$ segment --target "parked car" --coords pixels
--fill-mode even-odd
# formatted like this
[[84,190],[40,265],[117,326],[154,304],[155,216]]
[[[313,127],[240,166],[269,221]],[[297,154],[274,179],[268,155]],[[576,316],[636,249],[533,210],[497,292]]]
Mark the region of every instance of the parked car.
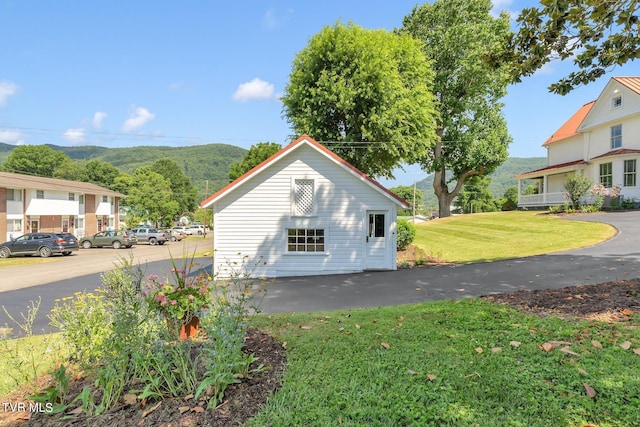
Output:
[[202,235],[206,232],[209,232],[209,229],[203,225],[199,224],[191,224],[188,228],[188,229],[192,230],[192,234]]
[[162,245],[167,242],[170,237],[167,233],[162,232],[155,228],[138,228],[130,230],[136,237],[139,243],[147,242],[151,245]]
[[7,258],[14,255],[38,255],[44,258],[48,257],[56,253],[66,256],[79,249],[78,242],[75,236],[69,233],[41,232],[36,233],[28,233],[10,241],[0,244],[0,258]]
[[182,232],[185,236],[188,236],[193,235],[194,230],[192,229],[190,229],[184,226],[177,226],[172,229],[174,230]]
[[187,236],[180,230],[176,229],[168,229],[166,230],[162,230],[169,236],[169,240],[174,242],[176,241],[180,241]]
[[119,249],[123,247],[130,248],[137,243],[136,236],[123,230],[119,230],[115,231],[101,231],[92,236],[88,236],[80,239],[80,246],[85,249],[95,247],[99,248],[105,246],[110,246],[115,249]]

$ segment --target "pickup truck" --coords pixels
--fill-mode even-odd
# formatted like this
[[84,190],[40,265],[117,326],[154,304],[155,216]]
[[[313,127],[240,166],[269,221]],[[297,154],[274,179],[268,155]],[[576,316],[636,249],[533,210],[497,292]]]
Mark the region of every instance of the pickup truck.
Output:
[[136,237],[138,243],[147,243],[150,245],[162,245],[170,239],[169,235],[154,228],[138,228],[130,230]]

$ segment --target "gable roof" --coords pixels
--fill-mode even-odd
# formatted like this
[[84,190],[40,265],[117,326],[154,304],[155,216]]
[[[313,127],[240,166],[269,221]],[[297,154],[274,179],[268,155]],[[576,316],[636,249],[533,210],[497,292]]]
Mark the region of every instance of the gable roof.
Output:
[[531,171],[526,172],[516,175],[516,178],[521,179],[525,179],[538,176],[539,173],[541,177],[542,176],[547,174],[544,172],[559,170],[565,168],[570,168],[574,166],[579,166],[588,165],[588,162],[581,159],[579,160],[571,161],[538,169]]
[[91,183],[53,178],[5,172],[0,172],[0,187],[35,189],[42,190],[65,191],[79,193],[105,195],[119,197],[124,197],[124,195],[109,189]]
[[310,147],[348,172],[353,176],[372,188],[391,200],[403,208],[408,208],[409,204],[404,200],[393,193],[361,171],[307,135],[306,133],[273,155],[209,197],[199,205],[203,208],[210,207],[217,201],[224,197],[240,185],[248,181],[280,160],[290,155],[299,148],[305,146]]
[[637,93],[638,94],[640,94],[640,77],[613,77],[612,80],[614,80],[631,90]]
[[578,135],[578,129],[584,119],[596,102],[597,101],[591,101],[583,106],[548,139],[541,146],[547,146],[552,143],[577,135]]

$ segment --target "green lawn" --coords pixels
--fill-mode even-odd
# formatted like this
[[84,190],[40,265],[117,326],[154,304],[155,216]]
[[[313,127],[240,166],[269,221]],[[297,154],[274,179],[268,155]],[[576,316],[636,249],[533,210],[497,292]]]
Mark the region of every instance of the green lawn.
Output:
[[[261,412],[249,425],[260,426],[581,426],[592,424],[600,426],[640,426],[640,354],[640,340],[639,317],[626,324],[566,321],[551,317],[543,318],[522,314],[506,306],[471,299],[451,302],[441,302],[368,309],[301,314],[262,316],[257,319],[257,325],[286,343],[288,362],[283,388],[275,394]],[[540,347],[555,340],[567,342],[547,352]],[[595,397],[588,396],[588,386],[596,392]]]
[[617,230],[606,224],[578,221],[561,220],[554,216],[539,212],[512,211],[455,216],[418,224],[414,244],[424,250],[429,258],[444,261],[460,263],[479,262],[543,254],[592,245],[614,236]]

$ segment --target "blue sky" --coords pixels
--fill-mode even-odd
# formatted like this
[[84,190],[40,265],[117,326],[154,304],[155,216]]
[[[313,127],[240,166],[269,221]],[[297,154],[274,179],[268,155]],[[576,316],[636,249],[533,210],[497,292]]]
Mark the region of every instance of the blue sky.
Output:
[[[0,142],[15,144],[97,145],[111,147],[146,145],[184,146],[209,143],[226,143],[247,148],[260,141],[289,142],[292,132],[281,115],[282,107],[277,98],[287,84],[293,58],[323,26],[350,21],[367,28],[395,29],[418,2],[414,0],[330,0],[321,2],[252,0],[239,2],[209,1],[68,1],[0,0]],[[510,88],[504,111],[513,140],[510,150],[511,157],[547,156],[541,144],[582,105],[596,98],[610,77],[616,75],[639,75],[640,65],[636,62],[616,69],[606,77],[565,97],[549,94],[545,88],[568,71],[570,64],[555,63]],[[382,180],[385,185],[405,184],[426,176],[416,167],[408,167],[406,173],[398,173],[396,182]],[[523,7],[535,3],[530,1],[494,0],[494,11],[507,10],[515,14]]]

